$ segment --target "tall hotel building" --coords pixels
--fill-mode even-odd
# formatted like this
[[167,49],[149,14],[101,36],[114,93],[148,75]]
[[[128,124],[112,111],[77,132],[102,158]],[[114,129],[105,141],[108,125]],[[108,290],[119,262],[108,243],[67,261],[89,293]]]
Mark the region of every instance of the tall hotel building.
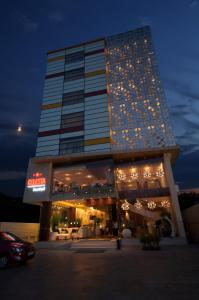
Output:
[[53,231],[61,230],[65,227],[83,227],[84,236],[104,234],[112,231],[114,227],[131,228],[134,236],[138,236],[145,230],[152,232],[159,223],[162,236],[177,236],[184,237],[184,229],[171,167],[177,156],[179,150],[176,145],[170,124],[168,111],[163,88],[160,79],[158,68],[151,37],[150,28],[146,26],[138,29],[119,34],[48,52],[47,57],[47,64],[36,153],[35,157],[30,159],[24,196],[24,201],[41,205],[40,240],[46,240]]

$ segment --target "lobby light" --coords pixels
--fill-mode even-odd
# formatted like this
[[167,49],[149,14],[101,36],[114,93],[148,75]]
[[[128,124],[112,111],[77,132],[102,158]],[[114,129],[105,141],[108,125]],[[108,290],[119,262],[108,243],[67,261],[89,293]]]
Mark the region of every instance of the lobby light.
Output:
[[85,176],[88,178],[92,178],[93,176],[89,174],[90,175]]

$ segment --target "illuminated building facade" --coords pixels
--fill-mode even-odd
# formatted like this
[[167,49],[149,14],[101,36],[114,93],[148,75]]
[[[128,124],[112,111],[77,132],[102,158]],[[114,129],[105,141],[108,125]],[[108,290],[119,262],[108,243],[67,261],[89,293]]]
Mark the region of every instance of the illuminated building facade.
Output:
[[112,150],[130,150],[155,148],[175,145],[173,134],[170,126],[168,110],[160,78],[151,38],[149,27],[145,27],[140,29],[111,37],[107,38],[107,57],[108,79],[108,87],[110,102],[110,110],[112,137]]
[[[83,227],[88,227],[93,232],[100,228],[112,230],[113,224],[118,223],[120,227],[130,227],[136,236],[147,226],[149,231],[153,231],[156,223],[164,214],[169,220],[170,234],[184,237],[184,231],[171,166],[171,162],[175,161],[178,151],[170,125],[167,106],[151,39],[150,28],[147,26],[139,29],[116,35],[49,52],[47,57],[48,61],[45,81],[36,154],[34,158],[30,159],[24,196],[24,202],[38,203],[42,206],[40,239],[47,239],[53,228],[52,222],[53,216],[59,212],[60,220],[58,227],[77,225]],[[132,223],[136,224],[136,230],[132,228]],[[122,207],[129,207],[127,217],[127,211]],[[166,229],[162,225],[162,232]]]

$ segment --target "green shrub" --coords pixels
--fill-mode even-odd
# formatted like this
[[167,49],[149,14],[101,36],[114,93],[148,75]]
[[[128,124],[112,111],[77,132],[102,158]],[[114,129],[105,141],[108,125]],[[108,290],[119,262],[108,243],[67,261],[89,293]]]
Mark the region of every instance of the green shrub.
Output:
[[161,239],[159,238],[161,237],[156,234],[142,234],[144,235],[140,236],[140,241],[143,245],[143,250],[159,250],[160,248],[159,243]]

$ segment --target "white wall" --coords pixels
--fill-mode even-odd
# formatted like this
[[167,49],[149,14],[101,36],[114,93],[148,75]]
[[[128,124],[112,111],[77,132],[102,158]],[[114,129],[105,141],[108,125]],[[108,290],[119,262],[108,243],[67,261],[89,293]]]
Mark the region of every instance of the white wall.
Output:
[[15,234],[21,238],[26,241],[33,242],[34,242],[38,241],[39,237],[39,232],[40,224],[38,223],[25,223],[7,222],[0,222],[0,230],[3,231],[7,231],[12,233]]
[[197,204],[193,206],[189,208],[188,208],[183,211],[182,212],[183,219],[185,224],[185,228],[186,228],[191,238],[194,242],[198,242],[199,244],[199,204]]

